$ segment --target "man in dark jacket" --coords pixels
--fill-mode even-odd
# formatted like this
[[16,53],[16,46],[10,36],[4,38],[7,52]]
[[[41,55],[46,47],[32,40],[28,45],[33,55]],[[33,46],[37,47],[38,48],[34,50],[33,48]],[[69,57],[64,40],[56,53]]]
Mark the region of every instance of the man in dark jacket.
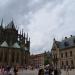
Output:
[[58,70],[56,68],[54,71],[54,75],[58,75]]
[[44,69],[40,69],[38,73],[38,75],[44,75]]
[[52,75],[53,70],[51,69],[53,68],[49,68],[49,75]]
[[17,75],[18,70],[17,67],[14,67],[14,75]]

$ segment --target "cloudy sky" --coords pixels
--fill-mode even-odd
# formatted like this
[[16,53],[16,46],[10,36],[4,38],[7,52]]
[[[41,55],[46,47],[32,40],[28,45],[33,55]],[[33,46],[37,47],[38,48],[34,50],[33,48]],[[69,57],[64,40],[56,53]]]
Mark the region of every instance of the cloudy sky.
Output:
[[3,17],[4,21],[4,24],[8,24],[13,18],[15,25],[17,25],[17,28],[18,26],[20,31],[23,28],[26,33],[28,32],[31,39],[31,54],[35,54],[44,52],[45,50],[47,51],[51,49],[52,43],[54,36],[57,40],[61,40],[64,39],[65,36],[74,35],[75,35],[75,0],[0,0],[0,21]]

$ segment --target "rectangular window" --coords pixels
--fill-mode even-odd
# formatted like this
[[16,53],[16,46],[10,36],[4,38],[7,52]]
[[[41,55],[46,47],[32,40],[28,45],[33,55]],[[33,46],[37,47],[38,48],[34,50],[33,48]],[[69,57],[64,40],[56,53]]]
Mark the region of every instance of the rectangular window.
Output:
[[55,59],[55,54],[54,57]]
[[64,64],[62,60],[62,62],[62,67]]
[[61,58],[63,58],[63,53],[61,53]]
[[71,60],[71,65],[73,65],[73,60]]
[[55,58],[57,58],[57,54],[56,53]]
[[66,65],[68,65],[68,61],[66,61]]
[[54,58],[57,58],[57,55],[55,53]]
[[70,56],[72,56],[72,51],[70,51]]
[[65,54],[65,57],[67,57],[67,51]]

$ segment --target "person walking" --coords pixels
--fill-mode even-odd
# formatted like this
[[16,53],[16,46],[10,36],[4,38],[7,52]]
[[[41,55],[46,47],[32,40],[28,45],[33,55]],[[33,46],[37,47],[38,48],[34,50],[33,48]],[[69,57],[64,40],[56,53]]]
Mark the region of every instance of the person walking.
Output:
[[54,75],[58,75],[58,70],[56,68],[54,71]]
[[52,75],[53,70],[51,69],[53,68],[49,68],[49,75]]
[[58,69],[58,75],[61,75],[61,69]]
[[14,75],[17,75],[18,70],[17,67],[14,67]]
[[44,75],[44,69],[40,69],[38,73],[38,75]]
[[0,75],[4,74],[3,73],[2,70],[2,66],[0,66]]
[[39,75],[44,75],[44,66],[43,65],[38,68],[40,68],[38,74]]

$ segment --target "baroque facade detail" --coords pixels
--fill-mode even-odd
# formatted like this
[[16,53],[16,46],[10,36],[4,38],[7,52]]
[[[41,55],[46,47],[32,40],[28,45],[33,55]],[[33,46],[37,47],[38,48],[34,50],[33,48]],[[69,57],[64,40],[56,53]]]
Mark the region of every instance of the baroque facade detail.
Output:
[[51,48],[52,57],[53,65],[57,67],[58,68],[64,68],[68,67],[71,68],[75,68],[75,36],[72,36],[72,34],[69,38],[65,37],[65,39],[61,41],[56,41],[56,39],[54,39],[52,49]]

